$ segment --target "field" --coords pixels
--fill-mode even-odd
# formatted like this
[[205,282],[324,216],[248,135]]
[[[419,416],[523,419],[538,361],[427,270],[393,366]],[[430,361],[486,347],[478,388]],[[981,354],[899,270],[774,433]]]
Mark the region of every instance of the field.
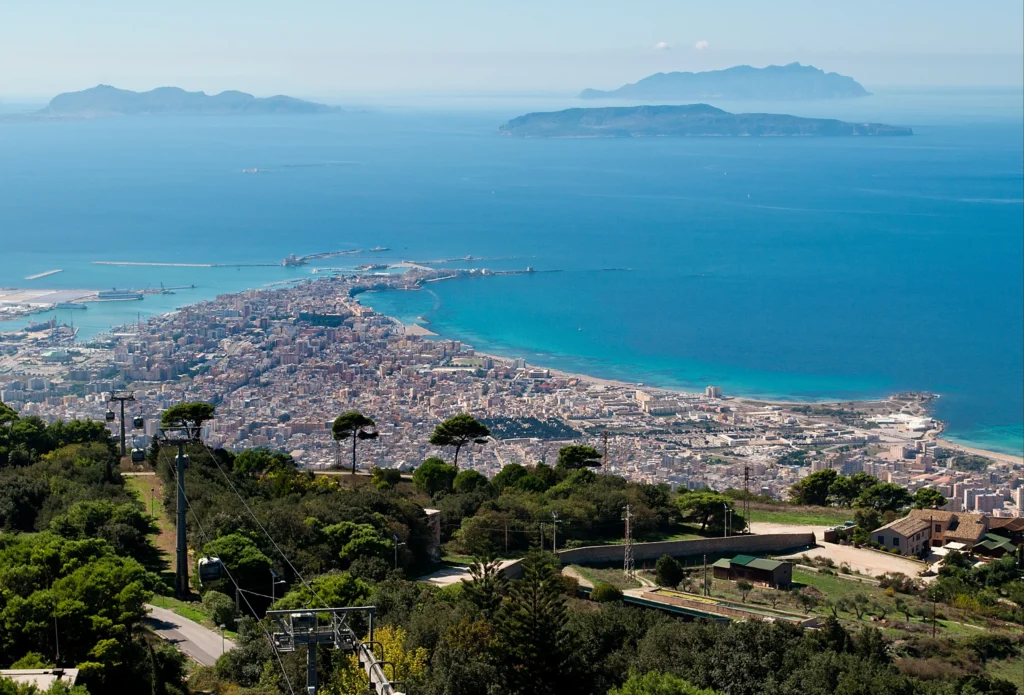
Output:
[[[827,526],[834,526],[853,519],[853,512],[848,509],[821,507],[775,506],[751,503],[750,510],[751,522],[768,522],[781,524]],[[741,508],[743,503],[737,502],[737,508]]]
[[160,532],[153,537],[154,544],[160,552],[162,557],[167,564],[168,571],[173,575],[176,563],[175,552],[175,535],[174,520],[169,516],[162,503],[164,491],[163,479],[156,475],[125,475],[125,482],[126,488],[134,492],[136,496],[143,504],[147,512],[153,515]]

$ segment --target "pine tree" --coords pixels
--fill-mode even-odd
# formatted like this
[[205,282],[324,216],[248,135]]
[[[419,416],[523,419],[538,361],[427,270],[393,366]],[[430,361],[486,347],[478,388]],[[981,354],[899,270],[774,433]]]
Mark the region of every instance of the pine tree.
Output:
[[510,583],[508,595],[496,615],[495,622],[499,636],[498,657],[505,684],[511,693],[518,695],[546,695],[562,692],[571,692],[573,653],[570,634],[566,625],[567,619],[566,598],[555,565],[541,552],[533,552],[523,562],[524,579]]

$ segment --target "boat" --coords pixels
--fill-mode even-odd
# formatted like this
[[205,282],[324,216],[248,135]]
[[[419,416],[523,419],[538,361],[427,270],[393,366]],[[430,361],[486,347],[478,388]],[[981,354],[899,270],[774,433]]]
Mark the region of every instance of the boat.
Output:
[[51,319],[44,322],[31,322],[23,329],[27,332],[37,332],[54,329],[56,323],[55,319]]
[[88,308],[86,304],[74,302],[59,302],[55,304],[55,308],[59,309],[80,310],[85,310]]
[[370,252],[383,252],[391,250],[387,247],[379,246],[369,249]]
[[110,290],[103,290],[98,292],[97,297],[97,301],[131,301],[144,299],[141,292],[133,290],[119,290],[114,288]]

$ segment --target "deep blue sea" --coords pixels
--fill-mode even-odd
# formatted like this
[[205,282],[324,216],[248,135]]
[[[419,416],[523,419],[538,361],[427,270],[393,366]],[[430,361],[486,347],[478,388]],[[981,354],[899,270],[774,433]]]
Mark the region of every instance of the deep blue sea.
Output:
[[[374,294],[365,301],[408,322],[426,316],[432,330],[487,350],[569,370],[667,387],[698,388],[713,382],[732,394],[798,399],[877,397],[904,389],[939,392],[938,417],[948,420],[950,437],[1019,454],[1024,450],[1024,121],[1019,90],[1006,92],[894,92],[851,102],[719,106],[911,125],[911,138],[759,139],[516,140],[496,136],[495,126],[524,111],[569,107],[571,99],[455,100],[318,117],[121,118],[62,122],[0,122],[0,287],[91,288],[197,285],[197,289],[72,312],[83,337],[124,322],[229,291],[310,275],[311,268],[181,268],[93,265],[96,260],[193,263],[278,262],[284,255],[387,245],[387,260],[479,256],[493,258],[476,266],[562,271],[435,283],[427,291]],[[368,256],[323,260],[322,267],[367,262]],[[64,272],[29,282],[27,275],[59,268]]]

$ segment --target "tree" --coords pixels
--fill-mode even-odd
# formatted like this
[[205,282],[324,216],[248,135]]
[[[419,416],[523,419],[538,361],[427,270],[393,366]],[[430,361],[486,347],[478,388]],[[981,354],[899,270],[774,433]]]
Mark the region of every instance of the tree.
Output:
[[453,487],[454,492],[463,494],[486,490],[489,484],[487,478],[476,470],[464,470],[459,472],[454,478]]
[[913,606],[902,597],[897,597],[895,600],[895,607],[896,611],[904,615],[908,624],[910,624],[913,613]]
[[372,474],[372,480],[377,488],[383,490],[389,490],[394,488],[401,480],[401,473],[398,469],[392,468],[374,467]]
[[417,488],[432,496],[442,491],[451,492],[454,480],[458,472],[456,467],[445,462],[441,458],[431,457],[424,461],[413,473],[413,481]]
[[871,508],[856,508],[854,515],[854,520],[858,528],[868,534],[880,527],[882,524],[882,518],[878,511]]
[[469,568],[471,580],[462,580],[463,592],[467,599],[477,607],[487,619],[492,617],[500,606],[503,598],[508,588],[508,581],[498,560],[487,558],[475,558]]
[[880,482],[868,487],[859,497],[856,503],[860,506],[870,508],[880,512],[895,511],[909,504],[913,499],[906,489],[896,484]]
[[218,591],[210,590],[203,595],[202,601],[202,605],[216,625],[223,625],[230,629],[234,630],[235,626],[234,621],[237,616],[234,601],[227,595]]
[[936,509],[947,505],[947,499],[937,489],[926,487],[918,489],[914,496],[913,500],[915,509]]
[[430,444],[441,447],[455,446],[455,455],[453,464],[457,469],[459,452],[463,446],[470,443],[485,444],[491,433],[488,427],[478,421],[469,414],[461,414],[452,417],[437,425],[429,440]]
[[[387,669],[387,675],[396,681],[406,682],[421,677],[426,670],[428,654],[426,649],[422,647],[409,648],[407,632],[401,627],[386,625],[375,629],[373,636],[385,658],[392,666]],[[331,677],[331,692],[341,695],[364,695],[369,691],[376,691],[370,685],[369,679],[356,654],[350,654]]]
[[699,521],[701,525],[700,532],[704,532],[713,519],[724,524],[724,513],[726,507],[732,508],[732,503],[730,499],[719,493],[703,491],[695,491],[681,494],[676,500],[676,504],[682,514],[687,518]]
[[269,581],[269,571],[272,565],[270,559],[247,537],[237,533],[233,533],[214,539],[207,543],[204,549],[209,556],[218,557],[230,570],[235,580],[244,587],[250,588],[262,585]]
[[684,572],[680,563],[669,555],[662,555],[657,561],[655,565],[656,575],[656,582],[661,586],[675,588],[682,580],[684,576]]
[[331,572],[317,577],[310,582],[313,592],[304,585],[297,586],[279,599],[275,606],[281,610],[307,608],[311,606],[320,606],[324,603],[332,607],[344,607],[362,605],[369,599],[372,590],[369,584],[347,572]]
[[609,690],[608,695],[718,695],[715,690],[698,688],[688,682],[671,674],[653,671],[642,674],[634,671],[622,686]]
[[564,692],[572,692],[573,649],[567,623],[566,599],[561,582],[552,562],[542,552],[530,553],[522,563],[523,579],[510,583],[509,592],[495,618],[499,659],[498,666],[506,686],[511,692],[523,695]]
[[187,402],[174,405],[162,412],[161,419],[161,425],[170,428],[189,428],[191,438],[198,439],[202,425],[215,417],[215,409],[213,405],[203,402]]
[[570,445],[561,448],[558,453],[558,457],[556,467],[565,470],[575,470],[587,467],[601,467],[602,455],[594,447],[583,445]]
[[280,470],[294,470],[296,466],[295,462],[289,454],[273,451],[263,448],[247,449],[233,458],[232,467],[235,472],[245,475],[255,477]]
[[867,612],[870,602],[869,598],[863,593],[856,593],[850,602],[850,606],[855,613],[858,620],[862,619],[863,615]]
[[812,473],[794,485],[790,489],[792,500],[798,504],[817,506],[828,506],[830,489],[837,477],[836,470],[826,469]]
[[752,583],[744,579],[737,580],[735,585],[741,596],[742,602],[746,602],[747,597],[754,587]]
[[356,474],[356,446],[358,441],[376,439],[379,435],[375,428],[374,420],[353,409],[340,415],[334,421],[332,427],[332,436],[335,441],[343,441],[351,438],[352,442],[352,474]]
[[499,493],[507,487],[514,487],[519,480],[525,476],[529,475],[529,471],[523,466],[517,463],[509,463],[504,465],[500,471],[493,477],[492,484],[495,489]]

